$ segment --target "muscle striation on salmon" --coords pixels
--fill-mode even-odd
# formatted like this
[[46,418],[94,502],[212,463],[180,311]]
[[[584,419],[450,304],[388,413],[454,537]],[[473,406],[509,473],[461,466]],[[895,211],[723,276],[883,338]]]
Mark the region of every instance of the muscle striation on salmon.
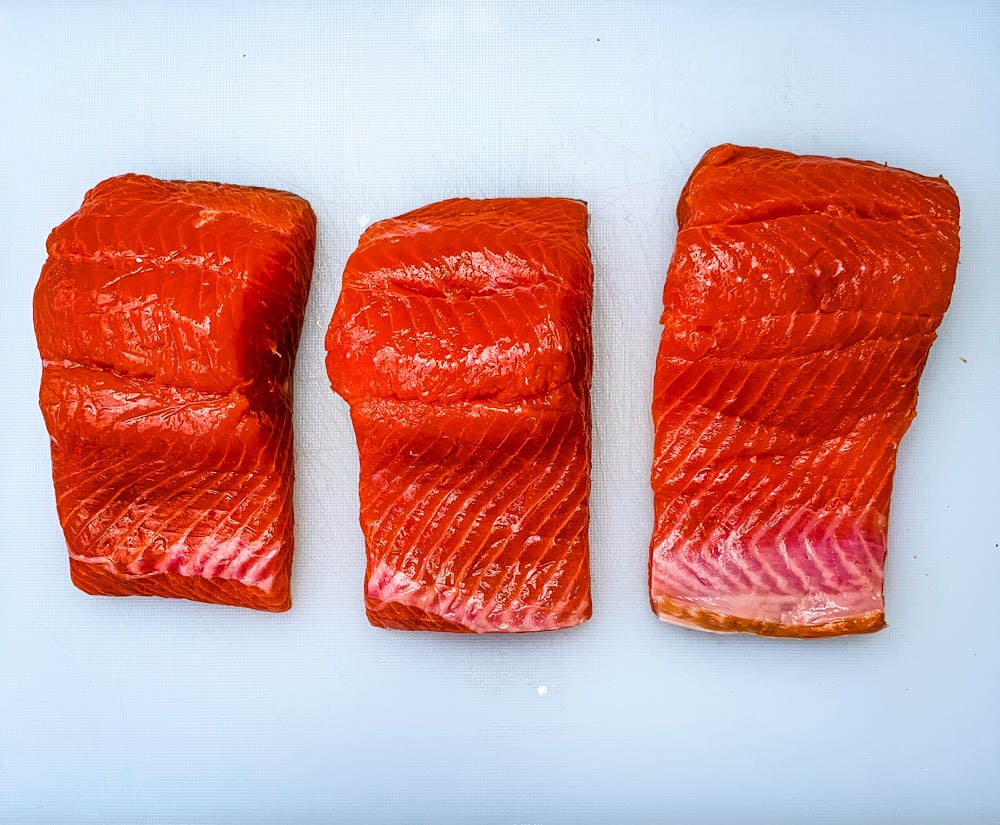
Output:
[[327,366],[333,388],[349,402],[360,455],[360,516],[367,547],[365,604],[371,624],[387,628],[465,632],[512,632],[550,630],[575,625],[591,617],[588,557],[592,269],[587,241],[586,204],[564,199],[445,200],[366,229],[345,269],[340,297],[327,334]]
[[959,252],[959,201],[947,181],[872,163],[726,145],[711,149],[694,169],[677,207],[679,232],[664,291],[663,332],[657,360],[652,411],[656,431],[652,475],[655,509],[649,581],[653,611],[663,620],[702,629],[806,637],[874,631],[884,626],[883,583],[889,504],[897,448],[915,413],[918,382],[937,328],[950,301]]
[[34,294],[34,324],[43,365],[40,404],[50,436],[57,507],[68,546],[71,580],[89,594],[170,596],[277,611],[290,608],[290,571],[293,548],[293,469],[290,382],[313,265],[316,219],[307,201],[285,192],[204,182],[161,181],[147,176],[125,175],[105,180],[87,194],[79,211],[53,230],[48,239],[48,256]]

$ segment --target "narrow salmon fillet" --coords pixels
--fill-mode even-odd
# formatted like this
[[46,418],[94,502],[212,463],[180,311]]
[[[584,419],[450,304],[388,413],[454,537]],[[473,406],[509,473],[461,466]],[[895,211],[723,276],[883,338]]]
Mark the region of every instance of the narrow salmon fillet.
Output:
[[918,382],[937,328],[950,301],[959,252],[959,201],[947,181],[872,163],[725,145],[710,150],[694,169],[677,206],[679,232],[664,291],[663,332],[656,365],[652,411],[655,431],[652,483],[656,516],[649,565],[652,609],[662,620],[703,629],[804,637],[875,631],[884,626],[883,583],[889,504],[897,448],[915,413]]
[[341,294],[327,334],[327,366],[333,388],[349,402],[360,455],[360,516],[367,547],[365,604],[370,622],[377,627],[458,632],[513,632],[557,629],[578,624],[591,616],[588,554],[592,269],[587,241],[585,204],[567,199],[541,199],[447,200],[371,226],[363,235],[344,272]]
[[40,404],[50,436],[57,507],[68,545],[72,582],[92,594],[171,596],[278,611],[290,608],[290,570],[293,548],[293,475],[290,382],[312,270],[316,221],[308,202],[285,192],[203,182],[163,181],[144,176],[126,175],[106,180],[87,193],[80,210],[50,233],[46,260],[34,296],[35,329],[43,365]]

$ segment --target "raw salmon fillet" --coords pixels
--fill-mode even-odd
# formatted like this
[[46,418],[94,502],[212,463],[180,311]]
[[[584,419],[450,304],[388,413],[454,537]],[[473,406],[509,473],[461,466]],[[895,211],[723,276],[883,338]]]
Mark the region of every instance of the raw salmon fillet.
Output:
[[591,616],[588,558],[592,269],[587,240],[586,204],[564,199],[446,200],[369,227],[346,266],[341,293],[327,336],[327,366],[333,389],[349,402],[360,455],[361,522],[367,545],[365,606],[372,625],[388,628],[461,632],[513,632],[550,630],[579,624]]
[[664,291],[663,333],[656,366],[653,407],[655,442],[652,475],[655,509],[650,566],[652,610],[664,621],[711,630],[808,637],[874,631],[884,626],[882,590],[889,504],[897,448],[914,415],[919,377],[952,291],[959,250],[957,197],[946,181],[872,163],[725,145],[709,150],[684,187],[677,210],[679,232]]
[[293,547],[293,472],[290,380],[312,271],[316,219],[307,201],[285,192],[203,182],[164,181],[133,174],[105,180],[87,194],[79,211],[53,230],[47,241],[48,256],[34,295],[34,322],[43,368],[39,402],[49,431],[58,512],[69,549],[70,571],[74,585],[91,594],[170,596],[277,611],[290,608],[290,570]]

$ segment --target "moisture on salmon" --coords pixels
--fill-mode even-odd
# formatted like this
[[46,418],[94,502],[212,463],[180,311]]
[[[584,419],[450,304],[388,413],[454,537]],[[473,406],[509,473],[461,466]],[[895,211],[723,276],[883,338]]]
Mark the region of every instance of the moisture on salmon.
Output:
[[588,557],[592,270],[587,241],[586,205],[574,200],[542,199],[447,200],[374,225],[364,233],[344,272],[341,294],[327,335],[328,369],[333,388],[349,402],[360,455],[361,522],[368,552],[365,599],[369,621],[379,627],[460,632],[509,632],[549,630],[578,624],[591,616]]
[[679,232],[664,291],[663,333],[656,366],[653,406],[655,441],[652,477],[656,515],[649,567],[652,609],[665,621],[712,630],[751,631],[768,635],[817,636],[879,630],[884,625],[883,578],[890,494],[898,444],[914,415],[918,382],[937,328],[949,304],[959,252],[957,197],[946,181],[876,164],[725,145],[710,150],[693,171],[677,205]]
[[43,365],[40,402],[50,436],[57,507],[68,546],[71,578],[80,589],[93,594],[171,596],[278,611],[290,607],[289,581],[293,541],[290,381],[313,264],[316,219],[306,200],[284,192],[203,182],[164,181],[144,176],[126,175],[106,180],[87,193],[81,209],[50,233],[46,260],[34,296],[34,323]]

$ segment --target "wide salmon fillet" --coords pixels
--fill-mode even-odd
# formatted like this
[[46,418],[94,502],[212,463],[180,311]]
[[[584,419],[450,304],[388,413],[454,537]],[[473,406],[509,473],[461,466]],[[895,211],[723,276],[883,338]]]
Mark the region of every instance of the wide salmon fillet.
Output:
[[39,401],[50,436],[57,507],[68,546],[71,578],[78,588],[93,594],[171,596],[278,611],[290,608],[290,571],[293,548],[293,469],[290,382],[313,265],[316,219],[307,201],[285,192],[204,182],[161,181],[147,176],[126,175],[105,180],[87,194],[79,211],[53,230],[48,239],[48,256],[34,294],[34,322],[43,368]]
[[649,581],[653,611],[665,621],[704,629],[805,637],[874,631],[884,626],[883,583],[889,504],[897,448],[915,413],[919,377],[952,292],[959,251],[959,202],[947,181],[873,163],[726,145],[708,150],[685,185],[677,209],[679,232],[664,291],[663,332],[656,365],[652,411],[655,429],[652,481],[655,510]]
[[587,240],[586,204],[564,199],[446,200],[370,226],[346,265],[340,297],[327,334],[327,366],[333,389],[349,401],[360,455],[360,516],[367,547],[365,604],[370,622],[378,627],[459,632],[511,632],[549,630],[575,625],[591,617],[588,559],[592,269]]

